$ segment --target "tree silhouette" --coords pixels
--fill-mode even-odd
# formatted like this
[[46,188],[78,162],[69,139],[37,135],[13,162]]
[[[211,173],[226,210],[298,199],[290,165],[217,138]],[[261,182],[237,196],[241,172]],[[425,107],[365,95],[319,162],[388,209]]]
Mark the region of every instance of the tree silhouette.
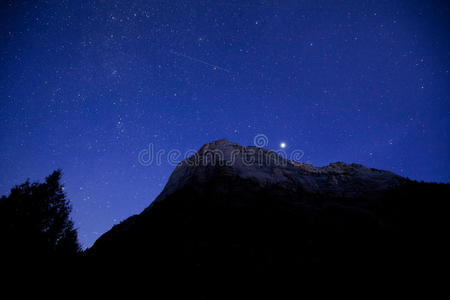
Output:
[[66,257],[76,255],[81,250],[77,240],[77,233],[70,218],[71,206],[64,192],[64,187],[60,184],[61,170],[56,170],[46,178],[45,183],[30,183],[28,180],[24,183],[11,189],[9,197],[3,196],[0,200],[0,229],[1,251],[10,257],[16,257],[24,259]]

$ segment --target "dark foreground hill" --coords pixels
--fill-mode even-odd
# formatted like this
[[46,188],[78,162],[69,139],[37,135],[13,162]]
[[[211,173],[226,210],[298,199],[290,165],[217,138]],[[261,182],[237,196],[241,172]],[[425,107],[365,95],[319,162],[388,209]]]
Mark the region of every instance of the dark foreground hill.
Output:
[[312,270],[316,271],[360,269],[386,272],[412,270],[424,267],[439,267],[448,221],[445,203],[450,199],[450,186],[446,184],[420,183],[406,179],[390,172],[368,168],[361,165],[338,163],[319,168],[286,160],[268,150],[255,147],[244,147],[222,139],[202,147],[197,154],[177,166],[163,191],[146,210],[125,220],[100,237],[86,255],[91,262],[155,272],[159,270],[177,270],[211,275],[228,272],[292,270],[297,273],[307,274]]

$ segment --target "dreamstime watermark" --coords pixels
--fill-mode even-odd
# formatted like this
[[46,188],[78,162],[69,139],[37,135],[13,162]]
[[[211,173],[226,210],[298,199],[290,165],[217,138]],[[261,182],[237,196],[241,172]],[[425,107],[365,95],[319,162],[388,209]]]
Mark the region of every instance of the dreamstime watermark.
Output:
[[[246,166],[257,165],[286,165],[293,161],[299,162],[303,157],[305,152],[296,148],[288,153],[283,149],[275,150],[270,150],[264,149],[269,145],[269,140],[267,136],[263,134],[257,134],[253,140],[254,146],[240,146],[236,144],[227,142],[224,140],[214,142],[206,145],[198,151],[191,149],[183,152],[178,149],[172,149],[168,151],[163,149],[155,150],[155,145],[150,142],[147,148],[140,151],[138,155],[138,162],[143,166],[148,166],[152,165],[161,166],[164,162],[172,166],[177,166],[180,162],[192,166],[232,166],[237,164]],[[221,143],[228,143],[224,146],[219,145]]]

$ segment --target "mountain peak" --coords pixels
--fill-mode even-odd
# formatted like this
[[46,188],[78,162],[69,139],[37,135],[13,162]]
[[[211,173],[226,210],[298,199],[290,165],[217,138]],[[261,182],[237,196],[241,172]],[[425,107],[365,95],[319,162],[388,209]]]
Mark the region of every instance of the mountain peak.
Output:
[[[203,145],[197,153],[177,165],[162,192],[144,211],[125,220],[100,237],[89,251],[89,255],[105,258],[108,263],[122,259],[127,266],[149,265],[149,269],[166,269],[169,264],[176,267],[184,266],[210,274],[214,270],[226,269],[241,270],[246,266],[254,270],[275,267],[295,266],[295,270],[304,270],[305,266],[310,266],[314,269],[339,264],[346,268],[351,264],[359,267],[362,262],[368,265],[368,270],[382,262],[386,268],[396,264],[398,260],[417,246],[417,228],[409,220],[418,220],[424,204],[433,207],[445,201],[450,193],[449,186],[438,186],[413,182],[390,172],[342,162],[337,162],[321,167],[287,160],[273,151],[253,146],[244,146],[223,139]],[[410,225],[411,246],[398,249],[399,256],[389,260],[394,241],[402,241],[391,234],[407,230]],[[435,195],[435,202],[429,205],[430,195]],[[411,260],[405,260],[409,266]]]
[[312,165],[289,160],[271,150],[254,146],[243,146],[225,139],[221,139],[203,145],[197,153],[181,162],[177,165],[163,191],[154,202],[161,201],[186,185],[193,184],[207,184],[217,178],[228,178],[227,180],[251,182],[255,186],[278,186],[289,187],[294,190],[300,190],[312,194],[325,194],[336,197],[357,197],[363,194],[371,193],[395,186],[406,180],[392,172],[370,168],[357,164],[347,164],[343,162],[335,162],[323,167],[316,167]]

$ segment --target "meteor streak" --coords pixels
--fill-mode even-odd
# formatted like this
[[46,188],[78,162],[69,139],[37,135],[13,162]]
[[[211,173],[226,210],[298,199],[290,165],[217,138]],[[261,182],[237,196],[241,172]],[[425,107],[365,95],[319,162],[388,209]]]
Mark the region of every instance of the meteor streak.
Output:
[[190,56],[170,50],[170,53],[174,55],[186,58],[193,61],[198,62],[211,67],[215,70],[219,70],[224,71],[228,73],[230,73],[230,70],[226,69],[216,65],[211,64],[207,62]]

